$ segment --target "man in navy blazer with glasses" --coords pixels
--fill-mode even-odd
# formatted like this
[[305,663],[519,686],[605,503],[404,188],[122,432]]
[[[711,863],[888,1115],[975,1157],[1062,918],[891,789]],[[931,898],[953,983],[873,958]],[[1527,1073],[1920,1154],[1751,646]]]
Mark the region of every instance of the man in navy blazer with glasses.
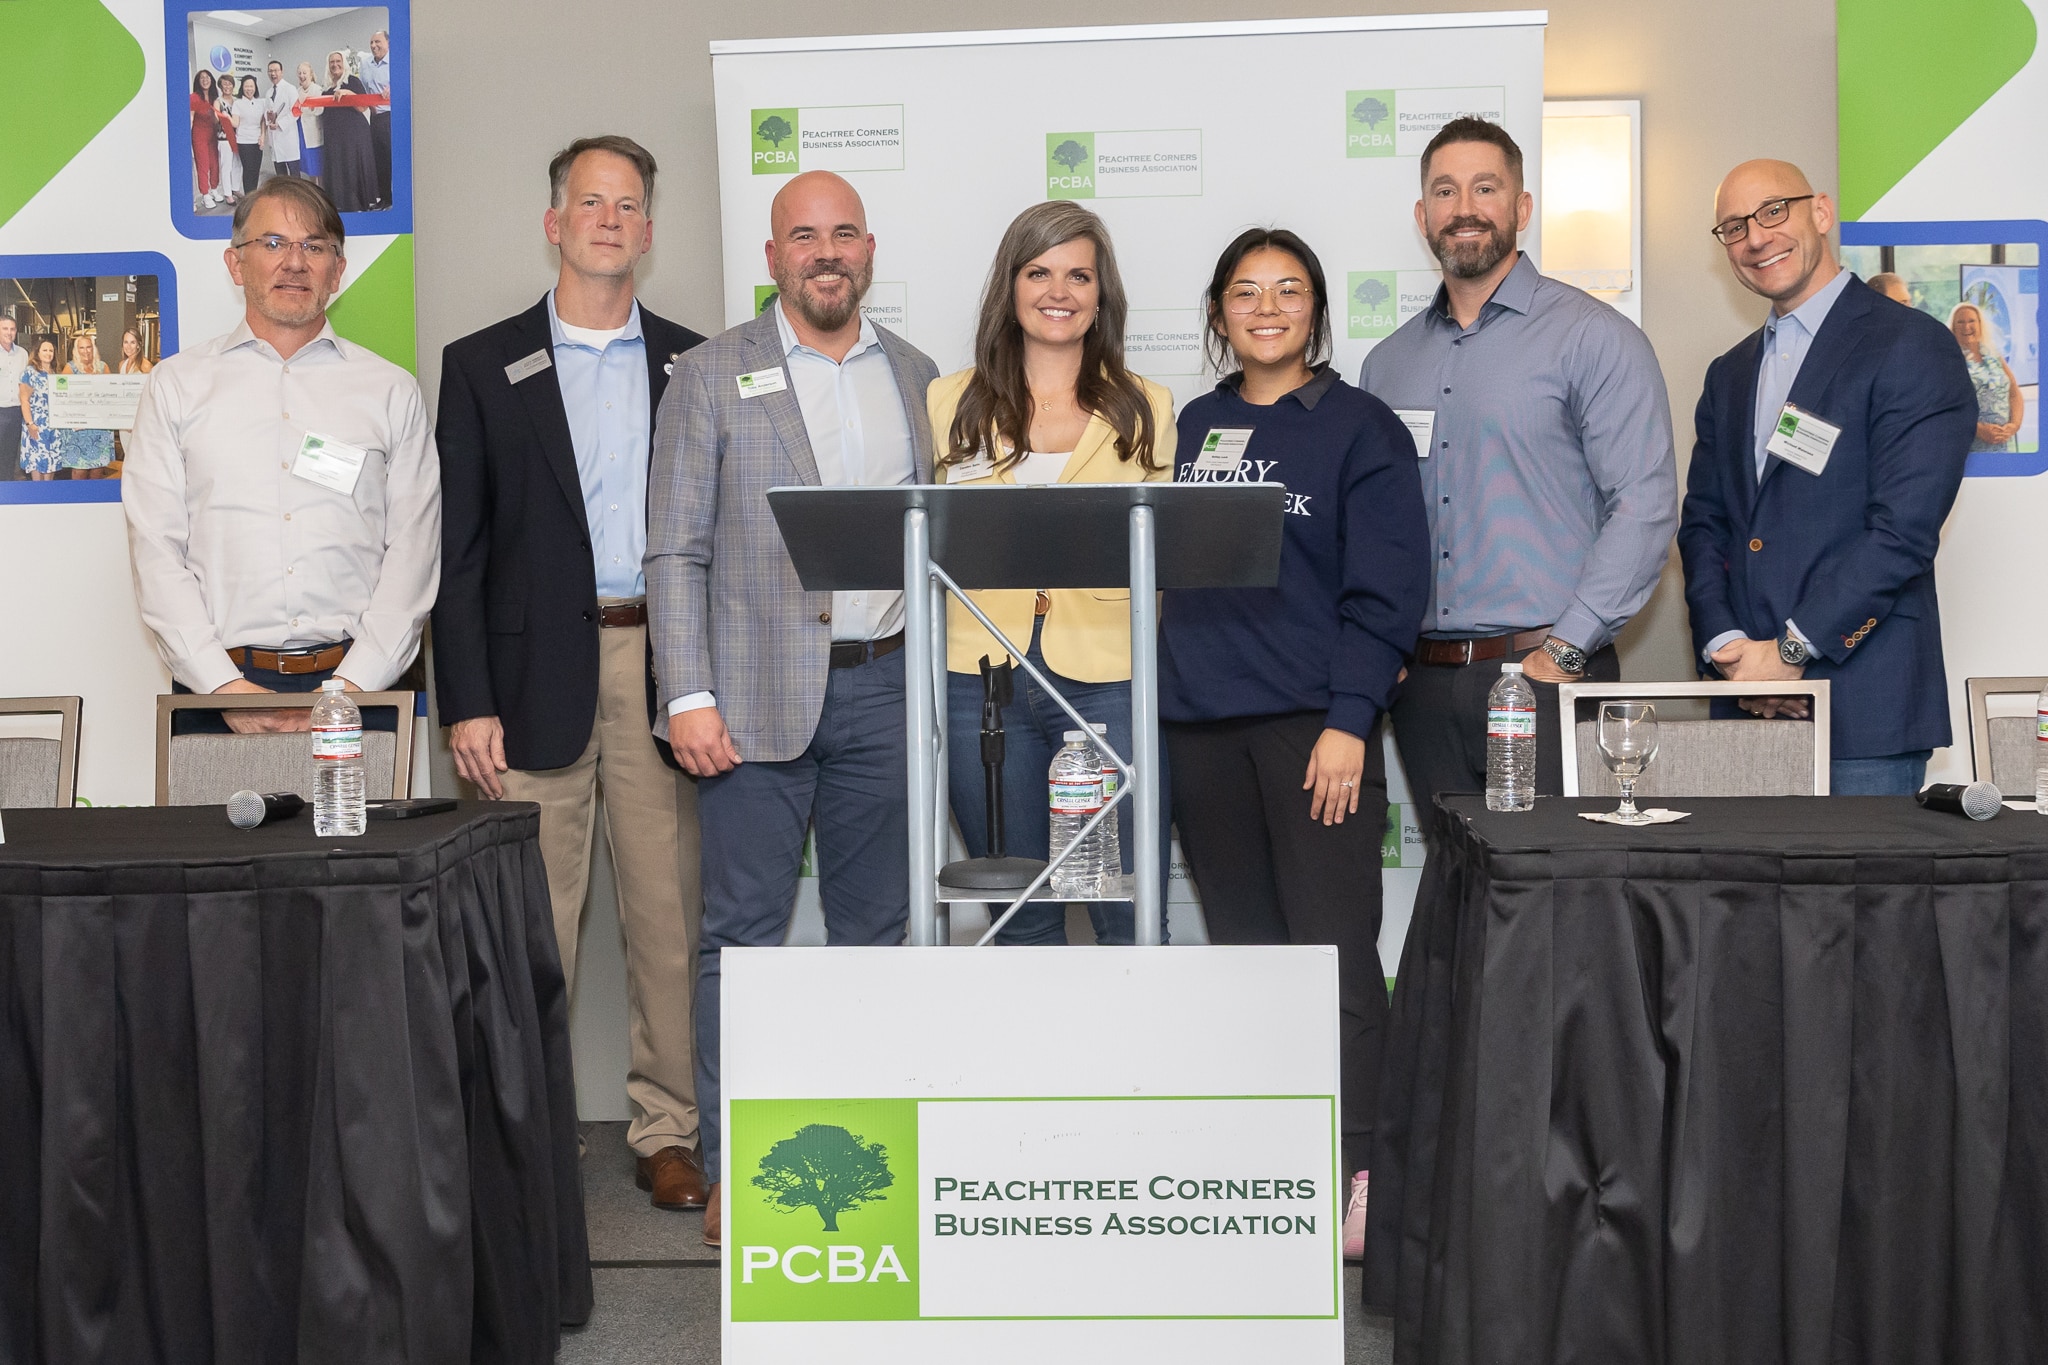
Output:
[[[1703,671],[1740,682],[1826,677],[1832,682],[1831,791],[1838,795],[1910,794],[1919,790],[1932,749],[1952,742],[1934,570],[1942,526],[1957,494],[1977,416],[1975,393],[1955,340],[1937,320],[1883,297],[1838,264],[1828,242],[1834,204],[1789,163],[1761,159],[1735,167],[1718,188],[1713,229],[1739,282],[1773,304],[1764,325],[1710,365],[1696,416],[1696,439],[1678,537],[1694,639]],[[1803,698],[1745,699],[1744,708],[1763,716],[1806,714]]]

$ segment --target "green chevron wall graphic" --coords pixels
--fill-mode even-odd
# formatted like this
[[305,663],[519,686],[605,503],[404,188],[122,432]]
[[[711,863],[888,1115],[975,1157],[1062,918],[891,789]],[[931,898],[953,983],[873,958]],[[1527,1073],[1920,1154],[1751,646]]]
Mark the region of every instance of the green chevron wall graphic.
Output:
[[[145,75],[145,54],[130,32],[97,0],[38,0],[34,3],[0,4],[0,89],[15,93],[0,121],[6,154],[0,156],[0,226],[6,223],[140,91]],[[24,91],[49,90],[51,72],[63,73],[56,105],[22,97]]]
[[1837,0],[1837,21],[1840,195],[1843,217],[1857,220],[2025,65],[2036,47],[2036,23],[2024,0],[1951,0],[1937,5],[1924,0]]
[[337,334],[369,349],[416,374],[414,238],[409,234],[398,237],[329,305],[329,318]]

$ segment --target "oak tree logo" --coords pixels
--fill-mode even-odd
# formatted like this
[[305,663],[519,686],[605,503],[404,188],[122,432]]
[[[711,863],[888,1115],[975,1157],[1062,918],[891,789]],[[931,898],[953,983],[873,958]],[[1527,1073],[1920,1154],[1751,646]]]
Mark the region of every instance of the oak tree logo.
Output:
[[1368,310],[1375,309],[1391,297],[1391,292],[1387,284],[1376,276],[1368,276],[1357,285],[1353,292],[1353,297],[1355,301],[1365,306]]
[[1074,139],[1067,139],[1059,144],[1052,153],[1052,159],[1072,171],[1089,158],[1088,149]]
[[1376,129],[1379,123],[1387,119],[1391,112],[1384,101],[1374,96],[1366,96],[1358,101],[1351,109],[1352,118],[1357,122],[1365,124],[1370,129]]
[[802,140],[799,136],[800,110],[794,107],[779,108],[757,108],[750,111],[751,173],[775,175],[793,174],[800,170],[799,145]]
[[837,1125],[809,1124],[774,1145],[759,1162],[759,1172],[749,1183],[765,1192],[769,1202],[787,1213],[809,1207],[823,1219],[823,1231],[838,1232],[838,1215],[887,1198],[880,1192],[895,1184],[883,1143],[871,1143]]
[[1345,143],[1347,157],[1388,157],[1396,153],[1397,104],[1401,93],[1391,89],[1374,90],[1350,90],[1345,93]]
[[756,128],[756,136],[778,148],[784,140],[793,135],[794,129],[788,120],[778,114],[766,118]]

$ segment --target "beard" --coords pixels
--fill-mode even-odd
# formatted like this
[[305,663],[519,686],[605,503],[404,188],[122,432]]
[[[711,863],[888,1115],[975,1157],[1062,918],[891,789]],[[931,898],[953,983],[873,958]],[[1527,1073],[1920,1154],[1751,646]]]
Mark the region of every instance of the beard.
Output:
[[328,298],[316,286],[304,294],[279,294],[267,288],[249,291],[253,305],[258,313],[267,320],[278,325],[296,327],[308,325],[324,312]]
[[[860,303],[872,282],[872,261],[865,263],[857,270],[851,270],[843,259],[814,259],[801,275],[778,276],[775,281],[780,295],[791,303],[807,323],[821,332],[834,333],[846,326],[858,312]],[[827,302],[807,287],[808,279],[824,273],[842,274],[850,286],[842,302]]]
[[[1482,217],[1468,215],[1453,219],[1438,230],[1430,242],[1432,250],[1447,273],[1461,279],[1474,279],[1486,275],[1517,249],[1515,232]],[[1483,229],[1488,235],[1475,241],[1461,242],[1453,239],[1452,234],[1470,228]]]

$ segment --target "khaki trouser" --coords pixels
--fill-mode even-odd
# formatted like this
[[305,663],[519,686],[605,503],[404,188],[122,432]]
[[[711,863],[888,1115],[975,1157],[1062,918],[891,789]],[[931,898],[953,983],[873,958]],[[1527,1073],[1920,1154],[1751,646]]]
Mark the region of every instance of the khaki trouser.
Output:
[[603,785],[606,835],[614,859],[627,974],[630,1044],[627,1092],[633,1114],[627,1136],[633,1151],[645,1157],[674,1144],[695,1150],[699,1123],[693,1074],[692,1001],[701,906],[696,788],[688,778],[663,764],[650,733],[645,691],[646,627],[601,629],[598,710],[589,743],[577,761],[561,769],[506,772],[503,782],[507,799],[535,802],[541,806],[540,838],[563,970],[573,998],[578,934],[588,886],[598,787]]

